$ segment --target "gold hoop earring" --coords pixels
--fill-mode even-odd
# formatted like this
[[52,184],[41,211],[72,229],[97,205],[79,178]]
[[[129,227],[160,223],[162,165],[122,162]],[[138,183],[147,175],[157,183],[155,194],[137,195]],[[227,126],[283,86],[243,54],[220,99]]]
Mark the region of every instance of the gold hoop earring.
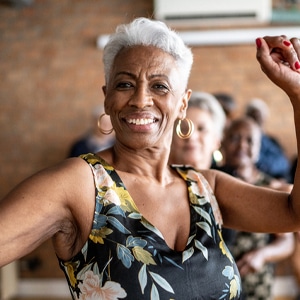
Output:
[[[184,139],[185,139],[189,138],[192,134],[194,130],[194,124],[190,119],[186,118],[181,120],[179,120],[177,125],[176,128],[176,132],[179,138]],[[186,134],[183,134],[181,128],[181,123],[184,119],[187,122],[188,126],[188,130]]]
[[104,113],[100,115],[98,119],[97,125],[99,129],[99,130],[102,134],[107,135],[111,134],[113,132],[113,128],[109,130],[105,130],[101,128],[101,120],[106,114]]

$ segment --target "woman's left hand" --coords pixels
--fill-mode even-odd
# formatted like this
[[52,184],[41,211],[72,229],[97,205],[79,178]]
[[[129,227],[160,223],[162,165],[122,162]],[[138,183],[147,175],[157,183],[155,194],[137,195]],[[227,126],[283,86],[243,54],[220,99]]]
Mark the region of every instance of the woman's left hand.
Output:
[[258,271],[262,268],[265,263],[264,251],[262,251],[259,249],[251,251],[245,254],[237,261],[237,265],[241,276],[244,276],[250,273],[253,273]]

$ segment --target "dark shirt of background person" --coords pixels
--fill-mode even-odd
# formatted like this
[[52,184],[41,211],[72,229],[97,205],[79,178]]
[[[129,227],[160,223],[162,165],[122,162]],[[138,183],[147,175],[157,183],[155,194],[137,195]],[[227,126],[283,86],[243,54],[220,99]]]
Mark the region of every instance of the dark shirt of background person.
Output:
[[[107,135],[101,133],[98,126],[98,122],[100,115],[104,113],[104,109],[103,105],[99,105],[94,108],[92,112],[91,125],[88,131],[82,136],[77,139],[71,146],[69,153],[69,157],[76,157],[82,154],[92,153],[96,153],[109,147],[114,144],[114,133]],[[105,130],[109,130],[112,127],[109,116],[105,115],[101,120],[101,125]]]
[[283,178],[289,181],[290,164],[289,160],[285,153],[283,148],[279,142],[276,138],[264,132],[264,126],[269,115],[269,109],[267,105],[264,101],[260,99],[255,98],[249,101],[245,109],[245,115],[253,119],[260,127],[262,131],[260,155],[256,164],[259,169],[264,172],[275,178]]

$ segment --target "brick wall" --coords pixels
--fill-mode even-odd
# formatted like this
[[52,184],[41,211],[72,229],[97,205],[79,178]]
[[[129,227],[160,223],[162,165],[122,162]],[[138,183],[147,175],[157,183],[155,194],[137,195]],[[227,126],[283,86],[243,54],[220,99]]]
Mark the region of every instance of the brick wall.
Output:
[[[1,145],[0,166],[0,197],[7,193],[10,189],[24,178],[38,170],[53,164],[65,158],[72,142],[89,128],[90,113],[93,106],[103,99],[101,88],[104,82],[101,60],[102,51],[96,48],[96,39],[98,35],[112,32],[117,24],[129,21],[136,16],[152,16],[152,2],[148,0],[86,0],[35,0],[31,6],[14,8],[0,3],[0,141]],[[286,96],[269,82],[262,73],[255,59],[255,44],[251,45],[220,47],[194,47],[195,62],[190,81],[190,87],[195,90],[202,90],[210,92],[225,91],[233,94],[237,99],[240,112],[251,97],[261,97],[270,105],[272,117],[267,124],[267,130],[280,139],[290,157],[296,152],[291,106]],[[51,242],[47,242],[27,257],[41,260],[41,267],[32,272],[26,271],[24,266],[23,276],[50,277],[61,276],[51,248]]]

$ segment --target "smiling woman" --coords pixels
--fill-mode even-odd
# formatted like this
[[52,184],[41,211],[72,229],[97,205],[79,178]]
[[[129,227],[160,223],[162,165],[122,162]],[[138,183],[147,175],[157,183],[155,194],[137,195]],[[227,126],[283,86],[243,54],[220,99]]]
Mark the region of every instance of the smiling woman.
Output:
[[[137,143],[141,143],[141,147],[147,147],[160,142],[163,134],[171,132],[174,123],[177,118],[183,118],[184,109],[186,108],[189,95],[189,91],[185,92],[186,86],[179,81],[180,73],[174,66],[176,63],[173,57],[169,54],[153,46],[136,46],[121,50],[115,58],[114,65],[110,72],[107,84],[104,90],[106,99],[105,104],[106,113],[111,116],[112,123],[117,137],[116,148],[123,144],[129,147],[133,146],[133,141]],[[140,134],[146,135],[148,139],[142,139]],[[181,102],[177,101],[183,95]],[[114,99],[118,99],[117,103]],[[177,110],[178,114],[174,114]]]
[[[0,239],[0,267],[26,254],[51,236],[61,268],[65,274],[73,299],[101,298],[124,299],[239,299],[241,294],[240,276],[235,262],[222,238],[222,225],[247,231],[265,231],[276,232],[300,230],[300,194],[297,176],[293,193],[281,192],[255,187],[215,170],[198,171],[192,167],[168,164],[174,126],[177,120],[185,120],[191,91],[187,86],[193,59],[192,53],[179,36],[163,23],[145,18],[139,18],[126,25],[119,26],[104,50],[105,84],[103,88],[105,113],[110,116],[116,140],[112,147],[97,153],[88,153],[75,158],[71,158],[51,168],[46,169],[25,180],[0,202],[0,219],[3,226]],[[281,36],[257,38],[257,57],[263,69],[282,89],[288,93],[295,108],[295,125],[300,129],[300,120],[297,116],[300,101],[299,74],[296,67],[299,63],[298,55],[290,57],[291,49],[300,55],[300,45],[294,40],[288,41]],[[277,62],[281,52],[280,61],[287,61],[294,69]],[[275,57],[272,48],[280,48]]]

